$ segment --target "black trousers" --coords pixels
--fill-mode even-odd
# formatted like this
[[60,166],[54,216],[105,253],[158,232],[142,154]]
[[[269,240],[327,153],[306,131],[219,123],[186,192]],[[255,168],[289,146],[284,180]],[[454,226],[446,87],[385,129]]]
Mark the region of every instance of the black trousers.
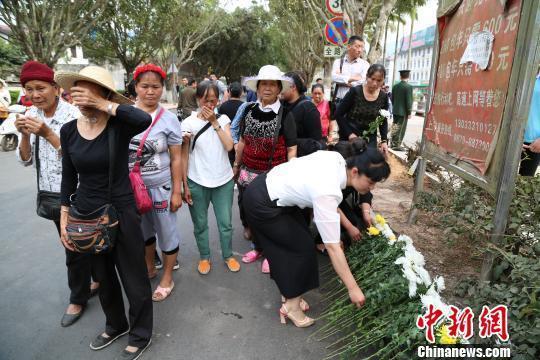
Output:
[[[243,227],[249,227],[248,223],[246,218],[245,211],[243,204],[243,200],[244,194],[247,188],[243,186],[239,185],[238,186],[238,199],[239,213],[240,217]],[[252,230],[252,239],[251,239],[253,246],[254,249],[259,252],[262,252],[262,248],[259,241],[257,239]]]
[[[153,325],[153,311],[151,295],[151,288],[144,256],[145,245],[140,226],[140,218],[134,206],[123,209],[118,209],[119,221],[119,231],[115,246],[110,254],[93,255],[92,258],[96,276],[95,280],[100,282],[99,300],[106,317],[106,324],[105,333],[110,334],[126,330],[130,328],[128,345],[136,347],[144,347],[151,338]],[[129,324],[126,317],[121,287],[116,270],[117,270],[129,303]]]
[[275,201],[270,201],[266,184],[266,174],[261,174],[252,182],[244,194],[244,205],[246,212],[246,218],[253,233],[260,242],[265,255],[269,263],[272,278],[276,283],[281,294],[286,298],[293,298],[301,295],[319,286],[319,280],[317,256],[313,248],[314,242],[300,207],[279,207]]
[[[534,153],[528,149],[524,149],[521,154],[521,161],[519,170],[519,174],[523,176],[534,176],[538,167],[540,163],[540,153]],[[530,145],[530,143],[525,143],[526,145]]]
[[[90,284],[92,275],[95,278],[92,267],[91,255],[74,252],[64,248],[65,249],[68,285],[70,289],[70,303],[85,306],[90,296]],[[57,229],[60,238],[60,225],[59,221],[53,221]]]

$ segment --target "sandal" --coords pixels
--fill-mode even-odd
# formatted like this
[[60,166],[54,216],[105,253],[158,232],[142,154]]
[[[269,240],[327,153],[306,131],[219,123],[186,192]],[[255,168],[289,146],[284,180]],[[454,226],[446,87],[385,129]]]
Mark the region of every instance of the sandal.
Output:
[[243,255],[242,259],[242,263],[243,262],[247,264],[254,262],[258,259],[262,257],[262,253],[256,250],[251,250]]
[[152,296],[152,300],[156,302],[160,302],[166,299],[171,293],[174,287],[174,282],[172,282],[170,287],[162,287],[158,285]]
[[[302,298],[301,297],[299,305],[301,310],[304,312],[308,311],[310,308],[309,304]],[[282,304],[284,304],[286,300],[284,296],[281,296],[281,300]]]

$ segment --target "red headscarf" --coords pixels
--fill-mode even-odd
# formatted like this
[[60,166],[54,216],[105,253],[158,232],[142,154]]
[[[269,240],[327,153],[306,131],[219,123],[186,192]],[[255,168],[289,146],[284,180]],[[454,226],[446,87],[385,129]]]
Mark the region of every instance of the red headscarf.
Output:
[[20,75],[20,81],[23,87],[24,87],[27,82],[33,80],[39,80],[51,83],[54,83],[54,71],[48,66],[39,62],[35,61],[27,61],[22,67]]
[[151,71],[157,73],[164,81],[166,78],[166,74],[161,67],[150,63],[151,64],[142,65],[137,67],[134,72],[134,76],[133,77],[136,81],[138,77],[144,73]]

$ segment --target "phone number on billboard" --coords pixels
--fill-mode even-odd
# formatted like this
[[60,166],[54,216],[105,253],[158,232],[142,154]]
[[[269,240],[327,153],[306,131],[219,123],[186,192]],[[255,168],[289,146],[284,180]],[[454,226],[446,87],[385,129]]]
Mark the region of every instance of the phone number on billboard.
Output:
[[463,129],[477,132],[481,133],[485,133],[489,135],[494,135],[495,133],[495,126],[492,124],[486,124],[482,122],[476,121],[472,121],[460,119],[456,119],[455,122],[456,127],[459,128]]
[[477,149],[482,151],[487,152],[489,151],[490,143],[486,141],[479,139],[463,136],[465,135],[458,134],[454,134],[454,142],[457,144],[463,144],[469,146],[470,148]]

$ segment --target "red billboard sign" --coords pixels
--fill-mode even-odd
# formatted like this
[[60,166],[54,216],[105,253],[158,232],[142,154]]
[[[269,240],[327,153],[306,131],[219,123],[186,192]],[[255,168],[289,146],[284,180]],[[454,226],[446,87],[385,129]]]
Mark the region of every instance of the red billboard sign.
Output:
[[[481,174],[485,174],[494,151],[503,115],[513,62],[520,17],[521,0],[496,1],[492,0],[464,0],[454,14],[439,19],[439,55],[432,106],[428,114],[424,132],[427,140],[457,159],[468,162],[478,169]],[[470,35],[481,31],[489,31],[494,37],[489,63],[484,71],[476,64],[471,62],[459,64],[467,46]]]

